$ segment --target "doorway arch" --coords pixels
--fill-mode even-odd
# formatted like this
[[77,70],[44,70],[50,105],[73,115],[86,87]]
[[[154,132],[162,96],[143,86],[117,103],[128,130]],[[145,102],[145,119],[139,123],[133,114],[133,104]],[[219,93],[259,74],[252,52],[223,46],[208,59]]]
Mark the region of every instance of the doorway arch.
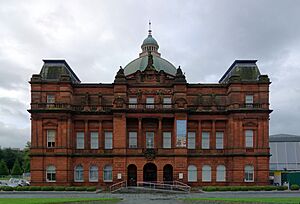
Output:
[[169,164],[166,164],[163,169],[163,181],[166,183],[172,183],[173,181],[173,166]]
[[127,182],[129,186],[136,186],[137,184],[137,169],[136,165],[132,164],[130,164],[127,168]]
[[143,170],[143,181],[146,182],[156,182],[157,180],[157,168],[155,164],[151,163],[148,163],[144,165]]

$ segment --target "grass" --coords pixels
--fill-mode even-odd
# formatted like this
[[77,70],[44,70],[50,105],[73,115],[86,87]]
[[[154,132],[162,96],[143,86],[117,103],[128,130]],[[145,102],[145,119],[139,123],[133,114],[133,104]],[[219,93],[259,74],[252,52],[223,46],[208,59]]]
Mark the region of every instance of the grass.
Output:
[[218,201],[226,203],[271,203],[290,204],[299,204],[300,202],[300,197],[293,197],[289,198],[189,198],[183,199],[185,202],[190,203],[199,203],[202,201]]
[[81,202],[83,203],[91,201],[99,201],[99,203],[115,203],[119,201],[120,201],[120,199],[114,198],[0,198],[0,204],[56,204],[61,203],[59,204],[66,203]]

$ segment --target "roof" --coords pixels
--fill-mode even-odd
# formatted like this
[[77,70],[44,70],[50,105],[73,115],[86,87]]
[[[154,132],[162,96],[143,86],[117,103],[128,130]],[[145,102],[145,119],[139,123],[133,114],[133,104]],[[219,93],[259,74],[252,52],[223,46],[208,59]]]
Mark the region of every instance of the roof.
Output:
[[254,81],[258,80],[258,77],[260,74],[259,70],[256,64],[257,60],[235,60],[233,63],[221,78],[219,81],[219,83],[226,83],[232,75],[237,75],[241,77],[241,80],[248,81]]
[[158,45],[157,41],[153,38],[151,34],[147,35],[149,36],[143,41],[142,47],[144,45],[153,45],[153,44],[157,46],[158,46]]
[[[124,69],[124,73],[126,76],[134,73],[139,70],[143,72],[146,68],[148,63],[148,56],[142,56],[144,57],[140,57],[132,61],[128,64],[126,65]],[[162,70],[167,73],[171,75],[175,76],[176,72],[176,70],[175,66],[168,61],[160,57],[156,56],[153,55],[153,64],[154,68],[158,71]]]
[[270,135],[269,138],[269,142],[300,142],[300,137],[299,135],[283,134],[278,134],[274,135]]
[[43,60],[44,64],[41,70],[40,74],[42,78],[42,79],[51,81],[55,80],[59,80],[61,75],[69,75],[71,78],[72,82],[76,83],[80,83],[80,80],[68,64],[64,59],[45,59]]

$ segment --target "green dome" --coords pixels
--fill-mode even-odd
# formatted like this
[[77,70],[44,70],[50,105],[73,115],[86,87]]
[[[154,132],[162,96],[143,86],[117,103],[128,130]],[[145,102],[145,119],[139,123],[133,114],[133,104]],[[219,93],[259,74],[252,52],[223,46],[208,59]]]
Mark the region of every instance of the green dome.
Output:
[[144,45],[154,45],[158,46],[158,45],[157,41],[153,38],[151,34],[147,35],[149,36],[143,41],[142,47]]
[[[139,70],[142,71],[144,71],[147,66],[148,62],[148,56],[143,56],[134,60],[125,66],[124,71],[124,73],[126,76],[134,73]],[[153,64],[154,68],[158,71],[162,70],[167,73],[171,75],[175,76],[176,72],[176,68],[169,62],[161,57],[153,56]]]

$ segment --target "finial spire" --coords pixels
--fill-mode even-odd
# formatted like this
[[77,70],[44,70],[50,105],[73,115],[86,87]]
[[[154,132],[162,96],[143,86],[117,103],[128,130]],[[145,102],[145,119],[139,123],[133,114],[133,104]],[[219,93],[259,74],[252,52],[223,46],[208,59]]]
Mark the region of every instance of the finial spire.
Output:
[[151,25],[151,21],[149,19],[149,31],[148,29],[149,35],[152,35]]

